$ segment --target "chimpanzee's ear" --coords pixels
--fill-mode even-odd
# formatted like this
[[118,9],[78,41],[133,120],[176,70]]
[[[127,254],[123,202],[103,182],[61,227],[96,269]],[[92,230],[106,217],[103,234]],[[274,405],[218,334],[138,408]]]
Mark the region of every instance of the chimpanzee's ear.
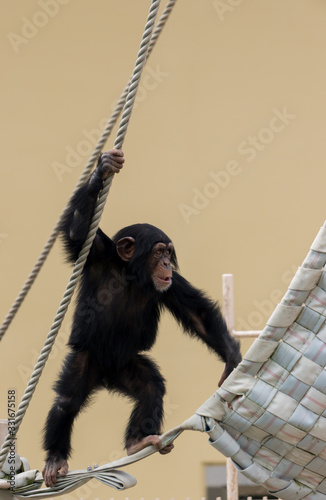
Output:
[[131,237],[124,237],[119,240],[116,244],[116,249],[118,254],[123,261],[129,261],[132,257],[134,253],[135,247],[135,239]]

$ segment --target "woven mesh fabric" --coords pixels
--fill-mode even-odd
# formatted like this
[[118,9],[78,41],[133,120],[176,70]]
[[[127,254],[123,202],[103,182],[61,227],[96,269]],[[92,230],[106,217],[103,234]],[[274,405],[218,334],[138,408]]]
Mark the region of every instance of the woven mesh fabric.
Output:
[[285,500],[301,499],[326,500],[326,283],[326,224],[324,224],[313,244],[309,253],[293,279],[286,294],[272,315],[260,336],[256,339],[240,364],[223,385],[196,413],[211,421],[210,443],[225,455],[231,457],[237,468],[252,480],[265,486],[268,491]]

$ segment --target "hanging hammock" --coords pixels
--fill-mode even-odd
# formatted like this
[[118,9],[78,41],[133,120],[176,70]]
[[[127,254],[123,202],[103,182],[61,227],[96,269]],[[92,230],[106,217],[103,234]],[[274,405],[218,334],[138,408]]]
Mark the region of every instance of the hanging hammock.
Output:
[[294,277],[287,292],[268,321],[266,327],[254,342],[242,361],[221,387],[196,413],[206,420],[207,425],[211,427],[211,444],[226,456],[231,457],[237,469],[253,481],[263,485],[272,494],[285,500],[300,499],[326,500],[326,285],[326,222],[318,234],[306,258]]

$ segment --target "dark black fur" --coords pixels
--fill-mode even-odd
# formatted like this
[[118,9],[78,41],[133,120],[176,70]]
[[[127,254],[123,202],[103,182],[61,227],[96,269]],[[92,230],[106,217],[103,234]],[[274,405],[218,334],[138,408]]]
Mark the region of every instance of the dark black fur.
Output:
[[[68,459],[71,449],[70,439],[74,419],[94,392],[102,387],[125,394],[136,402],[131,415],[125,438],[126,445],[152,434],[160,434],[163,415],[163,398],[165,391],[164,379],[153,361],[141,352],[149,350],[155,342],[160,314],[163,308],[167,308],[188,333],[199,338],[226,363],[229,373],[241,359],[238,344],[229,334],[217,304],[210,300],[199,290],[195,288],[177,272],[177,260],[174,251],[170,260],[174,267],[172,284],[168,290],[161,292],[155,290],[149,268],[149,255],[154,244],[158,242],[169,243],[170,239],[160,230],[148,224],[136,224],[123,229],[112,239],[98,230],[82,275],[69,345],[71,349],[55,387],[57,397],[47,419],[44,438],[44,447],[48,454],[48,460],[56,457]],[[75,195],[61,228],[69,261],[75,261],[86,237],[98,194],[102,187],[102,171],[100,161],[98,167],[87,182]],[[125,235],[135,238],[135,252],[129,262],[125,262],[117,255],[116,242]]]

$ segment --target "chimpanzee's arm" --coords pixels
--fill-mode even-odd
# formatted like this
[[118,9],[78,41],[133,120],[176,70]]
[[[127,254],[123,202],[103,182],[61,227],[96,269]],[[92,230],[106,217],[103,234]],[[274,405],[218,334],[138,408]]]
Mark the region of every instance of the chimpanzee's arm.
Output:
[[[62,233],[65,247],[69,261],[74,262],[77,258],[88,233],[98,195],[103,186],[103,181],[110,172],[118,172],[124,161],[122,151],[112,150],[102,154],[99,159],[97,167],[88,180],[75,194],[70,203],[67,211],[59,228]],[[113,246],[112,241],[99,229],[94,240],[90,254],[90,258],[100,259],[101,255],[108,255]]]
[[208,298],[199,290],[194,287],[185,279],[181,275],[174,271],[173,274],[173,283],[169,290],[162,294],[164,304],[183,327],[185,331],[193,336],[197,336],[212,350],[219,355],[226,365],[224,372],[219,383],[220,386],[225,379],[239,363],[241,359],[239,344],[229,333],[224,319],[217,304]]

